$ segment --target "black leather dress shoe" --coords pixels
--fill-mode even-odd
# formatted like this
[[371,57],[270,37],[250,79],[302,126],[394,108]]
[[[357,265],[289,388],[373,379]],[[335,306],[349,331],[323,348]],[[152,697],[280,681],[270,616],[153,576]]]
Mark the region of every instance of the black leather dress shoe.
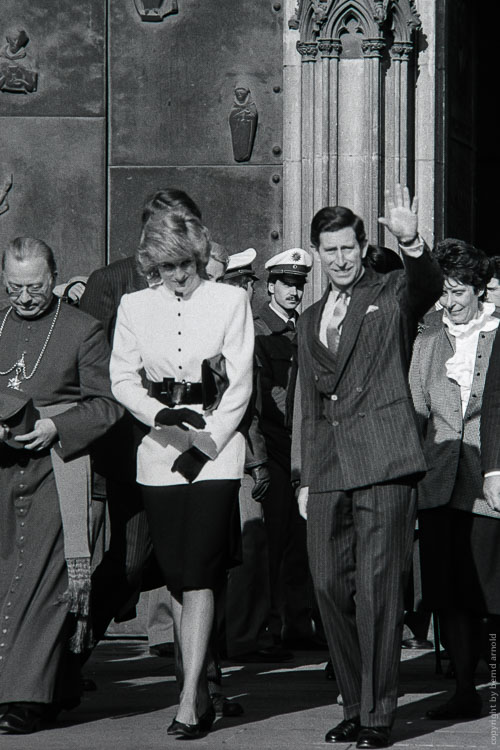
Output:
[[9,734],[29,734],[37,731],[40,727],[42,715],[40,709],[35,709],[27,705],[19,704],[10,704],[8,711],[4,714],[0,720],[0,731]]
[[189,724],[177,721],[175,718],[167,729],[167,734],[176,736],[179,738],[190,739],[194,739],[199,737],[201,733],[199,723],[193,724]]
[[367,750],[388,747],[391,743],[391,727],[387,726],[379,726],[377,727],[362,727],[357,740],[356,748]]
[[480,718],[482,707],[482,701],[480,697],[477,693],[473,693],[469,696],[460,697],[455,696],[445,703],[438,706],[426,712],[426,718],[433,720],[468,720]]
[[241,703],[234,700],[230,700],[220,694],[220,699],[212,695],[212,698],[216,712],[222,716],[228,718],[235,718],[244,714],[244,709]]
[[330,743],[344,743],[356,740],[360,731],[360,721],[358,717],[343,720],[337,725],[329,730],[325,736],[325,742]]

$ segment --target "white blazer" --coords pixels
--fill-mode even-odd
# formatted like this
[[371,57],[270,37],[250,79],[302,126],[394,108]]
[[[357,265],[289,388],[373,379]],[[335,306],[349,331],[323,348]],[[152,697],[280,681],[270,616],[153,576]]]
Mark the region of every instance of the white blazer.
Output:
[[[152,428],[142,441],[137,454],[137,482],[153,486],[187,484],[181,474],[171,471],[172,464],[181,452],[194,445],[212,455],[195,481],[219,479],[239,479],[243,476],[245,453],[245,437],[237,431],[251,395],[254,339],[253,321],[247,294],[239,288],[203,280],[189,297],[179,297],[162,285],[123,295],[118,311],[110,367],[113,394],[136,418]],[[155,416],[165,405],[149,395],[142,382],[141,371],[151,382],[161,382],[164,377],[173,377],[178,381],[201,382],[201,361],[221,353],[225,356],[229,384],[216,411],[206,416],[206,428],[201,432],[191,428],[187,431],[174,427],[154,428]],[[215,450],[206,449],[207,432],[215,444]],[[193,404],[186,407],[203,414],[202,404]]]

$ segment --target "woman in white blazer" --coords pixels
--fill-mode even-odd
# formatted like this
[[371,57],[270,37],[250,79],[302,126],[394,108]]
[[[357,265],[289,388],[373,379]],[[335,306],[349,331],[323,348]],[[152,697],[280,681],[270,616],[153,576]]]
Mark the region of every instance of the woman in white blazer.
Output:
[[430,719],[475,719],[481,714],[481,699],[475,688],[474,675],[484,637],[484,618],[489,616],[492,623],[500,613],[500,515],[491,508],[483,497],[479,437],[482,396],[491,350],[500,322],[494,305],[485,300],[485,291],[492,272],[486,254],[463,241],[450,239],[438,243],[434,252],[444,274],[444,288],[440,301],[443,308],[426,316],[422,331],[416,339],[410,371],[410,384],[415,407],[423,428],[424,449],[428,470],[418,485],[419,528],[423,595],[424,606],[438,613],[444,642],[450,654],[455,671],[456,689],[452,699],[426,713]]
[[[144,229],[137,255],[138,265],[147,277],[156,276],[159,284],[123,297],[118,311],[110,369],[114,396],[137,418],[150,428],[137,451],[137,476],[142,492],[154,548],[166,585],[173,595],[173,611],[176,640],[181,649],[184,678],[177,715],[167,733],[192,738],[212,725],[214,714],[207,687],[204,664],[213,619],[214,591],[222,582],[230,560],[231,537],[238,522],[238,490],[244,467],[245,437],[237,430],[245,412],[252,390],[253,320],[245,291],[209,281],[204,276],[210,248],[207,230],[193,214],[180,210],[154,216]],[[221,355],[225,364],[227,386],[216,408],[208,410],[203,406],[202,361]]]

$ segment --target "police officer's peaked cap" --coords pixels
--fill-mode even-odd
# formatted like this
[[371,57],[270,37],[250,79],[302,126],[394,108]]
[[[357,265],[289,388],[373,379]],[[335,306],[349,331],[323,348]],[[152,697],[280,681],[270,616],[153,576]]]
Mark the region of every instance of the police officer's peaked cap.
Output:
[[240,276],[250,276],[254,279],[258,278],[253,271],[252,264],[257,255],[255,248],[249,248],[245,250],[229,256],[229,262],[224,276],[224,280]]
[[309,272],[312,266],[312,256],[301,248],[293,248],[282,252],[274,256],[266,262],[265,267],[271,276],[292,276],[305,278]]

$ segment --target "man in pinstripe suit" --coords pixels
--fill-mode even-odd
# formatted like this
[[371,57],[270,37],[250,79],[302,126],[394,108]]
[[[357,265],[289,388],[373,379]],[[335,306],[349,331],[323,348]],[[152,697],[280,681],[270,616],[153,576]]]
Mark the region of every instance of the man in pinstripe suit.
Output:
[[305,311],[298,323],[299,376],[302,393],[302,477],[298,500],[301,513],[307,518],[310,565],[333,664],[343,701],[344,720],[326,734],[325,740],[330,743],[356,741],[358,748],[388,747],[397,699],[398,672],[404,612],[403,597],[405,578],[409,568],[415,519],[415,502],[411,491],[416,478],[426,470],[408,384],[408,366],[419,319],[440,296],[442,281],[440,271],[417,234],[417,199],[411,205],[408,190],[397,187],[395,201],[388,201],[387,218],[379,219],[398,239],[406,270],[381,275],[363,264],[368,244],[362,220],[348,209],[339,206],[320,209],[311,222],[311,240],[330,283],[324,297]]

